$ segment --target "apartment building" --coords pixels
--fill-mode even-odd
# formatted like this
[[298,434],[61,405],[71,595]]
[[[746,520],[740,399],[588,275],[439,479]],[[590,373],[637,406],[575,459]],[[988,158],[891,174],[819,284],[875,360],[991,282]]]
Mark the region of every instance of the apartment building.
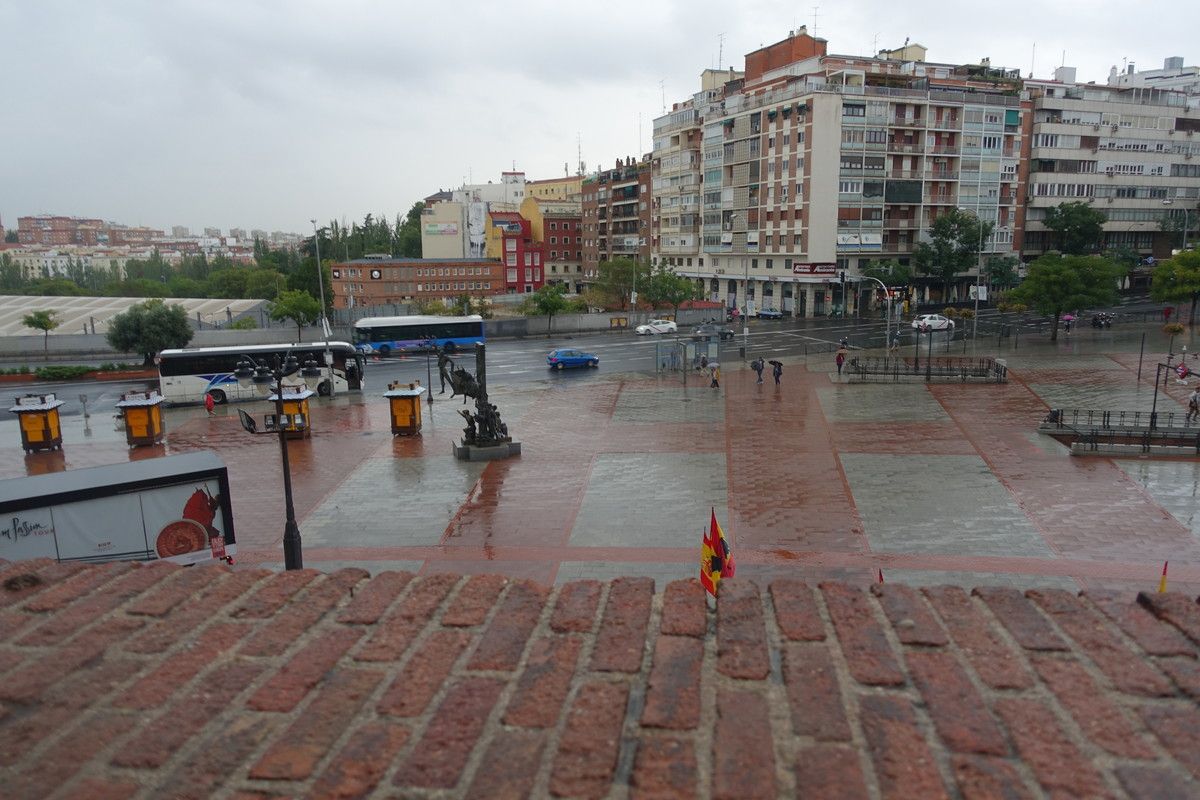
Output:
[[1200,66],[1185,66],[1183,57],[1174,56],[1164,59],[1163,69],[1137,71],[1134,64],[1129,64],[1124,72],[1119,72],[1115,65],[1111,68],[1107,83],[1118,88],[1144,88],[1181,91],[1188,95],[1188,105],[1192,107],[1200,107]]
[[352,308],[411,303],[427,300],[452,300],[463,295],[475,297],[506,293],[503,266],[498,261],[482,259],[420,259],[384,257],[357,259],[331,265],[331,287],[334,308]]
[[586,284],[582,261],[582,245],[581,203],[577,193],[574,200],[552,201],[530,196],[521,204],[519,213],[521,218],[529,222],[531,240],[540,244],[544,259],[544,277],[546,283],[562,284],[571,292],[581,292]]
[[486,231],[486,256],[499,261],[504,265],[504,292],[510,294],[526,294],[534,292],[544,284],[545,251],[543,243],[534,239],[530,221],[514,211],[494,211],[488,213]]
[[637,159],[630,157],[617,161],[615,168],[599,171],[585,180],[582,189],[583,234],[582,267],[586,280],[594,279],[600,262],[624,256],[649,263],[652,250],[652,162],[649,154]]
[[[733,306],[777,309],[800,317],[850,311],[857,299],[844,297],[838,273],[855,276],[872,261],[892,258],[906,263],[938,214],[963,207],[995,225],[995,235],[980,243],[981,256],[1011,253],[1021,187],[1019,164],[1023,113],[1016,71],[893,59],[892,54],[911,55],[911,46],[869,57],[828,55],[826,40],[812,37],[802,28],[783,40],[747,55],[745,74],[704,74],[702,91],[654,121],[653,255],[698,280],[706,296]],[[966,275],[949,299],[964,295],[974,279]],[[936,281],[927,280],[922,299],[941,293]]]
[[526,196],[542,200],[571,201],[578,201],[582,186],[583,175],[568,175],[563,177],[529,181],[525,185]]
[[1182,245],[1185,226],[1194,232],[1200,225],[1200,107],[1189,106],[1189,96],[1183,92],[1077,83],[1073,67],[1057,69],[1054,80],[1025,80],[1033,113],[1027,118],[1029,149],[1029,193],[1025,234],[1020,248],[1023,256],[1031,259],[1055,247],[1054,234],[1045,227],[1046,210],[1065,201],[1086,201],[1105,215],[1103,247],[1107,249],[1133,249],[1143,256],[1167,258]]
[[103,237],[105,224],[101,219],[71,217],[55,215],[39,215],[18,217],[18,242],[23,245],[84,245],[95,246]]

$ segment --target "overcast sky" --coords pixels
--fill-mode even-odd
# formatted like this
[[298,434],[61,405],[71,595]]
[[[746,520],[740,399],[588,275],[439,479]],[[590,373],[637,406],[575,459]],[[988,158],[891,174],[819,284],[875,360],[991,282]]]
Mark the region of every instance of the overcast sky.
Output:
[[[307,231],[310,219],[358,219],[368,212],[394,215],[439,188],[492,180],[514,165],[532,179],[560,176],[576,167],[578,146],[589,169],[649,150],[653,116],[697,90],[700,70],[718,65],[719,35],[724,34],[722,66],[743,67],[745,53],[783,38],[798,25],[813,27],[813,7],[760,0],[611,0],[598,4],[535,0],[519,4],[462,0],[452,2],[260,0],[122,1],[0,0],[0,77],[5,87],[0,140],[0,217],[13,228],[19,215],[45,213],[98,217],[128,224]],[[830,53],[863,55],[910,40],[927,46],[932,62],[976,63],[982,58],[1046,78],[1064,61],[1079,68],[1079,80],[1104,83],[1111,65],[1159,69],[1165,56],[1178,55],[1195,65],[1200,3],[1069,0],[951,5],[939,0],[825,0],[817,11],[816,34],[829,40]]]

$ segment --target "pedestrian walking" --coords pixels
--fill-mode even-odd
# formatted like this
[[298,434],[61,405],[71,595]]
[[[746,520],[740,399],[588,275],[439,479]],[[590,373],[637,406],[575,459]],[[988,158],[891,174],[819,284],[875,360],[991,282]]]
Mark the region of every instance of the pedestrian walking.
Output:
[[761,356],[751,363],[752,368],[757,374],[756,384],[763,384],[763,373],[765,366]]
[[841,376],[847,353],[846,348],[842,347],[836,352],[835,361],[837,367],[838,375]]
[[1188,396],[1188,410],[1185,423],[1189,423],[1194,419],[1200,421],[1200,387],[1196,387]]
[[772,372],[774,380],[776,386],[779,386],[782,373],[782,363],[778,361],[772,361],[771,363],[773,367],[773,372]]
[[892,337],[889,348],[889,353],[894,354],[899,353],[900,343],[900,337],[898,332]]
[[710,364],[711,370],[711,375],[710,388],[719,388],[720,372],[719,364],[715,363]]
[[204,403],[208,416],[215,416],[214,407],[215,409],[215,401],[211,393],[206,392],[205,396]]

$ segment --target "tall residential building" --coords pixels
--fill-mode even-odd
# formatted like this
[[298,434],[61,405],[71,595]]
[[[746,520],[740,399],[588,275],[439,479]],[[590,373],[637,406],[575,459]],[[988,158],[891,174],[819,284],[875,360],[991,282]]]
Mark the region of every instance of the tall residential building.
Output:
[[627,257],[649,262],[652,250],[651,205],[652,165],[648,155],[636,160],[631,157],[618,161],[614,168],[600,171],[584,180],[582,191],[583,235],[583,271],[586,279],[594,279],[600,262],[619,257]]
[[[421,231],[422,255],[426,258],[466,258],[469,251],[466,218],[467,204],[444,200],[424,207],[421,218]],[[476,257],[483,255],[481,251],[476,253]]]
[[498,259],[505,267],[505,292],[509,294],[526,294],[534,292],[544,284],[545,249],[543,243],[533,239],[531,222],[516,212],[494,211],[488,213],[486,235],[486,257],[492,259]]
[[171,227],[171,235],[175,238],[186,238],[191,235],[188,226],[177,225]]
[[228,233],[229,237],[241,241],[247,238],[245,229],[237,228],[230,228]]
[[1182,245],[1184,224],[1193,232],[1200,228],[1200,107],[1188,106],[1188,96],[1182,92],[1076,83],[1074,68],[1059,68],[1054,81],[1025,81],[1033,111],[1027,122],[1029,144],[1029,198],[1021,253],[1029,259],[1055,247],[1054,233],[1045,228],[1046,210],[1065,201],[1085,201],[1104,214],[1104,249],[1126,248],[1158,258],[1170,257],[1172,250]]
[[582,263],[583,234],[581,219],[581,204],[577,193],[574,200],[545,200],[530,196],[521,204],[519,215],[529,222],[531,239],[541,244],[544,257],[545,282],[564,285],[569,291],[578,293],[584,289],[585,279]]
[[331,282],[332,302],[335,308],[358,308],[436,300],[448,301],[466,295],[474,297],[505,293],[503,268],[498,261],[477,259],[420,259],[382,257],[357,259],[334,264],[331,268]]
[[530,181],[525,184],[526,196],[541,200],[555,200],[560,201],[579,200],[583,175],[569,175],[564,177]]
[[1155,89],[1181,91],[1188,95],[1188,105],[1192,107],[1200,107],[1200,66],[1184,66],[1184,58],[1177,56],[1164,59],[1163,69],[1136,71],[1133,64],[1128,65],[1125,72],[1120,72],[1113,66],[1108,77],[1108,85],[1119,88]]
[[103,236],[106,226],[101,219],[82,218],[52,215],[18,217],[18,241],[24,245],[97,245]]

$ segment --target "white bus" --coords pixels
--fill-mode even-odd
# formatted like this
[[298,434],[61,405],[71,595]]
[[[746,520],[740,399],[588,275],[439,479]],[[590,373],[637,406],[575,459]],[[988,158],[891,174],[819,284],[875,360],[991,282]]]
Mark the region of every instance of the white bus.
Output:
[[[233,373],[238,363],[246,357],[271,366],[275,355],[294,354],[301,366],[306,360],[313,359],[325,375],[332,373],[333,389],[337,392],[361,390],[364,385],[363,356],[348,342],[311,343],[252,345],[174,349],[162,350],[157,357],[160,379],[160,391],[167,403],[189,403],[202,402],[206,393],[210,393],[218,405],[234,400],[261,399],[254,386],[242,387]],[[319,396],[330,396],[330,380],[327,376],[318,387]],[[332,365],[326,361],[326,349],[332,354]]]
[[484,341],[484,329],[482,317],[478,315],[464,316],[426,316],[367,317],[356,321],[354,327],[355,344],[360,351],[387,357],[393,353],[410,352],[429,349],[435,346],[443,348],[449,352],[472,349],[475,343]]

